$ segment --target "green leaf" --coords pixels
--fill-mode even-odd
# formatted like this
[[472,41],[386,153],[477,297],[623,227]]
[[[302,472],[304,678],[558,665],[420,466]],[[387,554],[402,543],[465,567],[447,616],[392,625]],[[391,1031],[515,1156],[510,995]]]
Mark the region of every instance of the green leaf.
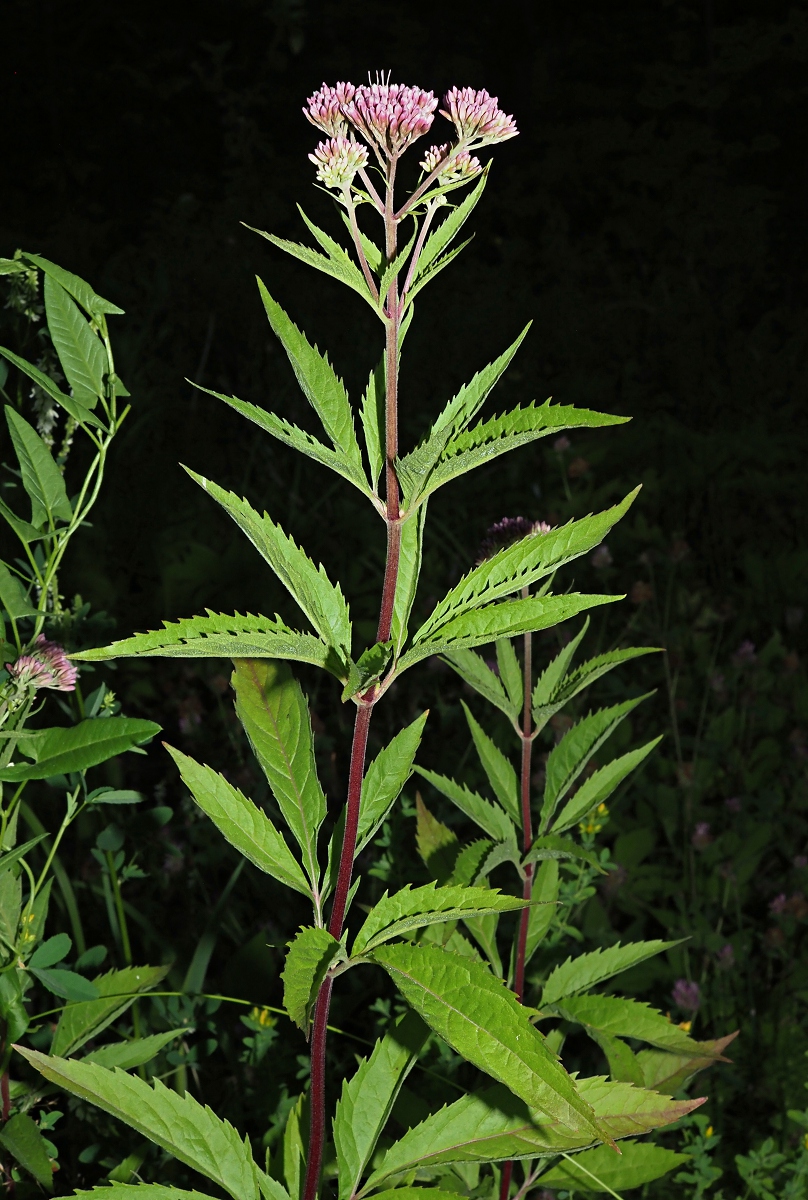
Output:
[[606,1147],[594,1147],[557,1164],[536,1181],[544,1188],[575,1190],[574,1193],[599,1194],[638,1187],[659,1178],[689,1159],[688,1155],[676,1153],[651,1143],[626,1142],[621,1148],[622,1154],[619,1158]]
[[459,842],[454,832],[441,822],[428,810],[419,793],[416,793],[416,845],[419,854],[430,872],[440,885],[447,882],[453,873],[459,852]]
[[341,1097],[337,1105],[333,1127],[339,1178],[338,1198],[346,1200],[354,1195],[402,1086],[426,1040],[428,1028],[415,1013],[407,1012],[385,1036],[377,1042],[369,1058],[361,1060],[353,1077],[343,1081]]
[[414,515],[402,524],[398,574],[397,577],[392,618],[391,633],[396,658],[400,655],[407,638],[409,620],[418,585],[422,561],[424,527],[426,519],[426,504],[422,504]]
[[565,998],[554,1007],[564,1019],[584,1026],[588,1031],[594,1030],[613,1036],[632,1037],[669,1051],[686,1053],[696,1057],[699,1053],[699,1045],[682,1030],[657,1010],[642,1002],[610,995],[585,995]]
[[9,275],[22,273],[26,269],[24,263],[17,259],[11,259],[0,257],[0,275]]
[[15,620],[37,613],[37,609],[32,606],[18,577],[10,572],[5,563],[0,562],[0,604],[6,611],[9,617]]
[[377,307],[380,313],[384,314],[386,300],[392,281],[400,272],[410,254],[418,232],[417,221],[413,218],[415,222],[413,233],[406,245],[389,262],[385,257],[384,264],[384,269],[380,277],[378,285],[379,299]]
[[419,747],[428,713],[428,709],[397,734],[377,756],[366,771],[362,785],[356,854],[360,853],[376,833],[388,814],[412,772],[414,759]]
[[366,691],[371,684],[378,681],[383,673],[392,655],[392,641],[378,642],[364,651],[352,666],[350,674],[340,698],[344,701]]
[[522,670],[515,651],[513,643],[507,639],[502,639],[496,643],[495,647],[499,674],[504,684],[510,704],[515,712],[520,712],[524,704],[524,680]]
[[[507,715],[512,721],[518,717],[519,705],[514,706],[504,687],[500,677],[489,667],[481,655],[470,649],[460,649],[448,652],[443,658],[461,677],[467,683],[486,699]],[[497,646],[510,643],[497,641]]]
[[101,297],[81,278],[40,256],[25,252],[23,258],[32,263],[59,284],[75,298],[90,315],[123,315],[125,311]]
[[43,536],[42,532],[29,523],[19,518],[15,514],[4,501],[0,500],[0,513],[22,542],[29,543],[39,539]]
[[678,945],[679,941],[668,941],[652,940],[632,943],[623,946],[619,943],[613,946],[583,954],[574,959],[569,958],[553,970],[544,984],[541,1006],[555,1004],[560,1000],[586,990],[616,975],[637,964]]
[[487,839],[480,839],[466,845],[458,854],[454,864],[453,872],[449,881],[452,885],[468,886],[476,881],[483,867],[484,862],[492,847],[491,841]]
[[207,609],[207,615],[184,619],[176,622],[164,622],[163,629],[140,634],[114,642],[109,646],[70,654],[73,660],[88,661],[103,661],[120,657],[269,658],[306,662],[327,669],[342,681],[347,676],[347,669],[331,647],[317,637],[292,630],[277,617],[273,619],[261,616],[216,614]]
[[599,1140],[601,1132],[589,1105],[581,1099],[574,1083],[529,1020],[530,1009],[521,1005],[512,992],[482,965],[432,946],[398,945],[377,949],[372,956],[390,975],[408,1003],[457,1053],[501,1082],[532,1107],[558,1119],[570,1127]]
[[304,245],[282,239],[250,226],[245,226],[287,253],[308,265],[326,274],[353,289],[367,301],[376,313],[376,306],[361,272],[351,261],[343,250],[344,259],[328,257]]
[[8,869],[4,869],[0,859],[0,940],[10,951],[15,949],[19,919],[22,906],[22,879],[20,874],[15,878],[14,873]]
[[568,593],[560,596],[532,596],[526,599],[509,600],[455,616],[428,638],[418,632],[413,639],[413,645],[399,660],[398,669],[400,673],[422,659],[435,654],[444,655],[457,649],[490,643],[501,638],[551,627],[569,619],[585,609],[621,600],[623,596]]
[[364,435],[369,471],[369,479],[373,493],[377,491],[378,483],[385,461],[386,432],[385,427],[385,392],[386,388],[385,361],[384,356],[375,369],[371,372],[360,410],[360,416]]
[[261,516],[249,503],[186,468],[188,474],[223,507],[249,539],[288,590],[324,641],[338,647],[346,654],[351,650],[351,628],[349,609],[339,586],[331,583],[322,565],[317,568],[303,550],[265,513]]
[[69,294],[50,274],[45,274],[44,297],[49,330],[63,370],[76,400],[86,408],[93,409],[105,392],[104,377],[110,369],[104,344],[94,332]]
[[499,978],[503,978],[503,968],[497,944],[497,933],[499,921],[499,914],[489,914],[477,916],[463,916],[463,923],[485,955],[495,975]]
[[182,779],[199,806],[213,822],[226,839],[247,859],[261,870],[287,886],[307,896],[311,896],[311,889],[299,865],[289,849],[282,835],[274,826],[264,812],[212,768],[201,764],[170,746],[165,746],[179,768]]
[[590,714],[571,727],[560,741],[551,751],[547,760],[543,803],[539,826],[543,830],[547,828],[559,803],[592,758],[630,712],[654,692],[651,692]]
[[414,277],[417,280],[443,252],[457,235],[478,202],[486,185],[489,167],[487,163],[481,175],[474,187],[457,206],[450,208],[447,216],[430,234],[426,240],[419,257]]
[[362,294],[368,295],[366,282],[360,270],[344,247],[315,225],[306,215],[299,204],[298,210],[305,224],[326,253],[336,269],[344,273],[344,281],[352,280],[351,285]]
[[310,1106],[308,1093],[303,1093],[297,1099],[288,1114],[283,1136],[283,1175],[291,1200],[302,1200],[303,1186],[305,1177],[308,1146],[307,1132],[310,1125]]
[[638,647],[606,653],[584,663],[569,675],[565,675],[568,664],[588,625],[588,617],[584,628],[548,667],[539,679],[533,693],[533,710],[534,720],[541,728],[558,711],[583,690],[618,665],[649,653],[660,652],[654,647]]
[[46,833],[37,836],[16,847],[12,850],[0,857],[0,871],[8,870],[12,865],[24,857],[31,848],[40,843],[43,839],[49,835]]
[[[361,229],[358,229],[360,242],[362,246],[368,264],[373,272],[378,273],[382,266],[384,261],[384,255],[382,249],[375,244]],[[349,217],[346,211],[341,208],[340,215],[347,229],[353,238],[353,231]]]
[[[192,1190],[177,1189],[167,1185],[148,1183],[128,1184],[114,1182],[111,1186],[106,1184],[87,1190],[79,1190],[74,1193],[75,1197],[93,1200],[212,1200],[211,1196]],[[272,1180],[284,1197],[288,1196],[278,1182]]]
[[480,423],[467,431],[460,431],[448,441],[430,478],[426,492],[430,494],[448,482],[478,467],[489,463],[501,455],[529,444],[538,439],[561,430],[580,427],[593,428],[621,424],[629,419],[566,406],[554,405],[548,400],[541,405],[532,404]]
[[687,1086],[695,1074],[703,1069],[715,1065],[716,1061],[729,1061],[722,1058],[724,1050],[738,1035],[737,1031],[724,1037],[698,1043],[699,1051],[697,1055],[665,1052],[658,1050],[642,1050],[635,1056],[646,1087],[667,1096],[675,1094]]
[[644,1083],[642,1071],[635,1055],[624,1042],[617,1038],[597,1030],[588,1030],[591,1036],[601,1048],[608,1061],[610,1076],[613,1081],[630,1083],[638,1087],[642,1087]]
[[413,301],[418,292],[429,283],[465,249],[473,239],[473,235],[458,246],[444,254],[433,262],[413,283],[404,298],[404,302],[408,314],[412,312]]
[[66,492],[63,478],[43,440],[32,426],[8,404],[5,409],[10,435],[20,467],[23,486],[31,501],[31,524],[38,528],[46,522],[58,519],[69,522],[73,514]]
[[129,1070],[150,1062],[169,1043],[188,1031],[184,1028],[178,1028],[145,1037],[112,1043],[102,1046],[83,1056],[81,1062],[91,1062],[108,1069],[118,1068]]
[[72,947],[72,939],[66,934],[62,933],[54,936],[41,943],[34,952],[27,965],[33,968],[45,968],[53,966],[66,958]]
[[369,953],[382,943],[426,925],[524,908],[527,902],[523,899],[501,894],[498,890],[481,887],[448,886],[436,888],[434,882],[413,889],[410,884],[389,897],[385,891],[379,902],[372,908],[354,941],[351,958]]
[[578,859],[597,869],[601,874],[605,872],[596,853],[586,850],[577,844],[573,839],[554,835],[547,835],[534,839],[529,852],[524,859],[525,865],[531,862],[543,861],[549,859]]
[[508,839],[513,833],[513,825],[508,815],[498,806],[493,804],[475,792],[449,778],[416,765],[415,770],[443,795],[449,799],[490,837],[496,842]]
[[531,894],[532,905],[529,914],[525,956],[525,964],[529,963],[556,916],[559,887],[558,861],[552,859],[543,863],[535,874]]
[[236,693],[236,711],[286,822],[302,850],[304,869],[315,889],[318,883],[317,834],[326,814],[326,800],[317,775],[309,710],[300,686],[285,663],[262,660],[237,660],[231,681]]
[[162,728],[153,722],[136,718],[108,717],[101,719],[87,719],[74,726],[37,731],[33,737],[24,741],[25,752],[36,757],[34,764],[20,763],[0,769],[0,780],[19,782],[24,780],[45,779],[58,775],[84,771],[134,747],[147,744]]
[[310,1028],[311,1012],[320,987],[329,968],[342,953],[342,945],[325,928],[311,927],[300,930],[289,945],[289,949],[281,976],[284,982],[284,1006],[291,1019],[308,1037]]
[[97,1000],[99,996],[97,988],[88,980],[76,973],[65,969],[40,969],[33,967],[29,967],[31,974],[36,977],[45,988],[55,995],[70,1001],[76,1002]]
[[163,979],[170,969],[170,964],[157,967],[128,967],[121,970],[114,970],[95,978],[93,982],[101,996],[101,1000],[68,1004],[63,1011],[55,1031],[51,1049],[54,1054],[67,1055],[74,1053],[91,1038],[98,1035],[129,1008],[137,994],[148,991]]
[[479,758],[495,796],[517,827],[521,826],[521,811],[519,782],[515,770],[510,762],[485,732],[473,716],[465,702],[461,700],[462,705]]
[[233,396],[228,396],[193,383],[196,389],[221,400],[236,411],[285,444],[299,451],[345,478],[367,496],[371,495],[367,480],[362,469],[340,449],[336,450],[326,446],[312,435],[273,413]]
[[552,825],[552,832],[557,833],[563,832],[580,821],[597,805],[606,801],[619,785],[648,755],[662,739],[662,734],[643,746],[612,761],[589,776],[573,795]]
[[467,426],[482,406],[493,388],[506,369],[527,333],[528,325],[509,348],[492,363],[475,375],[469,384],[464,386],[446,406],[433,425],[425,441],[396,463],[396,469],[406,497],[406,507],[411,508],[424,492],[431,474],[450,439]]
[[48,1192],[53,1190],[53,1169],[45,1142],[38,1126],[29,1115],[22,1113],[15,1113],[0,1130],[0,1143],[22,1167],[26,1169]]
[[361,471],[362,459],[356,436],[350,403],[344,386],[326,357],[310,344],[302,333],[270,295],[259,277],[258,285],[271,327],[286,351],[301,389],[319,417],[335,448],[339,450]]
[[485,560],[465,576],[436,607],[415,636],[414,642],[433,636],[456,616],[510,596],[546,576],[598,545],[617,521],[625,514],[638,492],[638,487],[621,503],[595,516],[590,515],[544,534],[536,533],[530,534]]
[[103,425],[86,406],[74,397],[65,395],[50,378],[36,367],[5,348],[0,346],[0,354],[26,375],[80,424],[87,424],[103,429]]
[[557,709],[555,702],[560,686],[568,667],[588,629],[591,617],[587,616],[580,630],[561,650],[550,662],[539,677],[532,694],[532,706],[534,721],[542,727],[550,716],[544,717],[545,708],[551,716]]
[[122,1121],[188,1166],[215,1182],[236,1200],[259,1200],[257,1170],[248,1145],[229,1123],[220,1119],[208,1107],[203,1107],[187,1092],[183,1097],[156,1080],[152,1085],[121,1070],[109,1071],[98,1065],[52,1057],[18,1046],[18,1051],[49,1081],[82,1098]]

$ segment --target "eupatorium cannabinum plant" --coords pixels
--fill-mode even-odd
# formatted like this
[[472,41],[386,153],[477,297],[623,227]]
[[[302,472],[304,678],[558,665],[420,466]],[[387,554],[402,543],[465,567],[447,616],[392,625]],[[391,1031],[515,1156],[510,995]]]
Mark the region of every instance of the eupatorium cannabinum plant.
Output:
[[[375,644],[364,648],[354,643],[349,605],[341,589],[269,515],[193,472],[188,473],[226,510],[281,580],[309,624],[300,631],[281,617],[205,613],[76,657],[98,660],[122,656],[231,657],[237,710],[278,806],[268,815],[213,769],[169,748],[198,805],[248,861],[311,901],[311,922],[291,940],[283,972],[285,1009],[310,1041],[309,1129],[301,1104],[291,1114],[283,1162],[258,1166],[247,1139],[192,1097],[95,1064],[22,1051],[47,1078],[115,1115],[238,1200],[314,1200],[323,1186],[345,1200],[376,1194],[407,1199],[455,1166],[479,1173],[467,1187],[481,1195],[500,1185],[497,1163],[526,1159],[526,1189],[552,1161],[599,1145],[610,1166],[608,1190],[650,1178],[619,1153],[618,1140],[672,1122],[697,1104],[614,1078],[573,1079],[535,1023],[545,1014],[522,1004],[492,962],[433,930],[541,907],[529,888],[512,897],[490,887],[480,859],[456,864],[451,878],[389,894],[347,926],[357,854],[372,841],[412,771],[427,714],[405,727],[367,766],[366,749],[373,712],[400,675],[433,655],[461,656],[472,648],[545,629],[617,597],[551,591],[555,571],[598,545],[634,500],[635,491],[610,510],[552,529],[532,529],[470,570],[412,634],[408,628],[419,576],[428,500],[440,487],[507,452],[563,429],[615,425],[625,418],[535,401],[496,417],[479,414],[528,330],[449,400],[415,448],[399,446],[399,362],[417,295],[461,253],[456,240],[482,194],[490,171],[477,154],[517,135],[516,125],[488,92],[453,87],[442,101],[422,88],[379,83],[325,85],[308,99],[304,115],[324,135],[311,156],[320,185],[332,195],[347,231],[349,248],[301,214],[318,249],[263,234],[272,244],[352,289],[374,311],[383,331],[384,351],[355,410],[334,367],[295,325],[259,279],[258,285],[271,327],[285,348],[302,390],[323,425],[324,441],[282,417],[232,395],[218,397],[273,437],[341,475],[375,508],[385,528],[387,550]],[[386,970],[408,1007],[344,1085],[331,1122],[336,1170],[323,1181],[329,1008],[342,974],[371,964]],[[327,848],[318,839],[327,815],[324,791],[317,777],[309,710],[289,662],[310,663],[336,676],[355,711],[346,800]],[[381,1152],[378,1144],[400,1090],[431,1032],[491,1079],[486,1086],[427,1118]],[[446,132],[421,152],[419,182],[402,194],[399,162],[431,129],[439,113]],[[498,800],[484,809],[505,862],[520,814]],[[575,994],[620,969],[626,954],[614,947],[580,979],[571,966],[564,976]],[[154,1184],[95,1189],[102,1196],[198,1197]],[[561,978],[541,1002],[549,1006],[570,992]],[[430,1187],[434,1200],[457,1193]],[[594,1177],[586,1167],[574,1179]]]

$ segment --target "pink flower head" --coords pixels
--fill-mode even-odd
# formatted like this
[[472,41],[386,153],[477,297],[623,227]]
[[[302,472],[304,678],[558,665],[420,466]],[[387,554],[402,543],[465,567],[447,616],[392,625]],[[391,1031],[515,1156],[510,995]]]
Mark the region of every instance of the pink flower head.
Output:
[[473,139],[477,145],[485,145],[510,139],[518,134],[513,117],[504,113],[498,106],[498,98],[490,96],[486,90],[477,90],[470,88],[451,88],[444,98],[442,114],[453,122],[460,138],[467,141]]
[[431,174],[436,168],[441,167],[437,177],[437,183],[441,185],[465,181],[474,178],[482,171],[482,166],[477,158],[470,155],[468,151],[452,154],[451,147],[447,144],[440,146],[431,146],[427,151],[424,158],[420,164],[425,174]]
[[317,178],[328,188],[341,189],[350,185],[356,173],[366,165],[368,158],[367,148],[355,141],[341,136],[336,136],[320,143],[313,154],[307,156],[317,167]]
[[501,550],[528,536],[542,535],[551,532],[553,527],[545,521],[538,521],[534,522],[521,516],[504,518],[490,527],[479,548],[477,560],[478,564],[493,556]]
[[780,915],[785,911],[787,904],[787,898],[785,893],[780,893],[769,902],[769,911],[774,915]]
[[691,843],[695,849],[701,851],[706,849],[713,841],[710,824],[703,821],[697,823],[694,829],[691,839]]
[[345,101],[342,106],[343,114],[359,133],[382,153],[389,157],[397,156],[415,140],[427,132],[432,124],[437,101],[433,93],[405,85],[378,82],[357,87],[352,98]]
[[321,89],[308,98],[307,107],[302,110],[307,119],[314,125],[333,138],[344,135],[349,128],[342,110],[343,106],[351,100],[356,90],[352,83],[338,82],[335,88],[323,83]]
[[22,656],[12,664],[5,664],[10,676],[36,689],[47,688],[64,691],[75,691],[77,668],[69,661],[63,648],[56,643],[47,641],[43,635],[39,634],[32,648],[36,653]]
[[672,994],[674,1002],[679,1008],[687,1012],[694,1012],[699,1008],[701,1000],[699,984],[682,978],[677,980],[674,985]]

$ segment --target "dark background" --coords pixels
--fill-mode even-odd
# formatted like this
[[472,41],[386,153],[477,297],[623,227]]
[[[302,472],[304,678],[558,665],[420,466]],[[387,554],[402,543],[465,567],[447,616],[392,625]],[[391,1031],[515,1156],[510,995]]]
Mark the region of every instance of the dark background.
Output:
[[[410,444],[462,381],[501,352],[530,318],[534,327],[487,411],[546,398],[633,417],[630,425],[572,438],[564,458],[543,443],[478,471],[431,502],[420,607],[427,608],[471,563],[487,526],[508,514],[558,521],[606,506],[643,481],[641,497],[609,542],[612,566],[576,565],[575,587],[630,595],[596,616],[597,646],[621,639],[665,646],[620,685],[659,692],[632,728],[635,740],[665,732],[665,742],[607,831],[622,873],[582,914],[588,945],[639,937],[690,936],[688,974],[703,984],[702,1036],[743,1028],[735,1063],[710,1079],[711,1115],[726,1136],[726,1158],[782,1125],[785,1108],[804,1104],[808,814],[808,688],[804,668],[808,558],[804,500],[806,451],[806,183],[808,16],[805,6],[773,0],[603,0],[425,5],[246,0],[105,5],[6,1],[2,14],[4,151],[0,254],[34,250],[76,272],[127,313],[110,321],[120,372],[132,394],[133,412],[115,448],[93,527],[72,547],[64,585],[110,614],[120,635],[203,609],[292,613],[268,569],[176,464],[181,461],[268,509],[343,584],[362,635],[373,639],[383,547],[381,523],[344,483],[257,433],[224,405],[188,386],[187,377],[313,427],[284,356],[267,327],[253,278],[256,271],[310,337],[326,348],[356,397],[380,352],[380,333],[362,303],[282,254],[239,223],[305,241],[295,202],[334,235],[342,228],[306,157],[319,138],[299,110],[321,81],[363,81],[370,69],[441,93],[451,85],[488,88],[517,120],[521,136],[497,148],[490,183],[471,221],[476,240],[419,300],[402,375],[402,440]],[[232,762],[234,737],[222,666],[148,662],[121,667],[115,684],[129,711],[161,720],[170,739],[220,767]],[[177,956],[178,981],[235,860],[187,818],[171,835],[172,870],[132,888],[133,903],[175,911],[172,930],[153,912],[142,955]],[[425,669],[374,726],[374,738],[388,735],[428,704],[436,711],[423,751],[425,764],[452,774],[468,743],[450,675]],[[277,963],[263,975],[239,957],[242,943],[265,947],[267,922],[249,907],[262,889],[243,881],[215,958],[231,964],[208,985],[239,989],[238,972],[277,990]],[[309,679],[324,781],[335,802],[344,792],[347,716],[325,684]],[[180,808],[178,780],[155,749],[137,785]],[[686,958],[635,981],[639,993],[665,1008]],[[294,923],[269,905],[278,948]],[[392,841],[411,848],[413,828],[402,821]],[[241,746],[240,786],[256,784]],[[161,863],[165,843],[142,853]]]

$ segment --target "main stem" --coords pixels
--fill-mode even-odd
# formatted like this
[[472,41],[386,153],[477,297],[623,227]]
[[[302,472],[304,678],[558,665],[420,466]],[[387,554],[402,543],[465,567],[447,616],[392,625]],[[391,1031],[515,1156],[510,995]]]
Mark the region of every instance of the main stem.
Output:
[[[391,283],[385,305],[386,344],[385,351],[386,379],[385,415],[386,437],[386,511],[387,533],[386,563],[377,637],[377,641],[386,642],[390,638],[399,565],[401,535],[399,486],[394,464],[398,451],[398,343],[400,320],[398,278]],[[342,935],[353,870],[369,726],[376,699],[376,688],[374,684],[358,701],[350,761],[345,827],[336,886],[328,930],[338,940]],[[311,1043],[310,1132],[303,1200],[316,1200],[320,1180],[325,1134],[325,1080],[328,1020],[334,979],[327,975],[319,990],[315,1006]],[[390,167],[385,204],[386,255],[389,262],[396,254],[397,224],[393,210],[394,160]]]

